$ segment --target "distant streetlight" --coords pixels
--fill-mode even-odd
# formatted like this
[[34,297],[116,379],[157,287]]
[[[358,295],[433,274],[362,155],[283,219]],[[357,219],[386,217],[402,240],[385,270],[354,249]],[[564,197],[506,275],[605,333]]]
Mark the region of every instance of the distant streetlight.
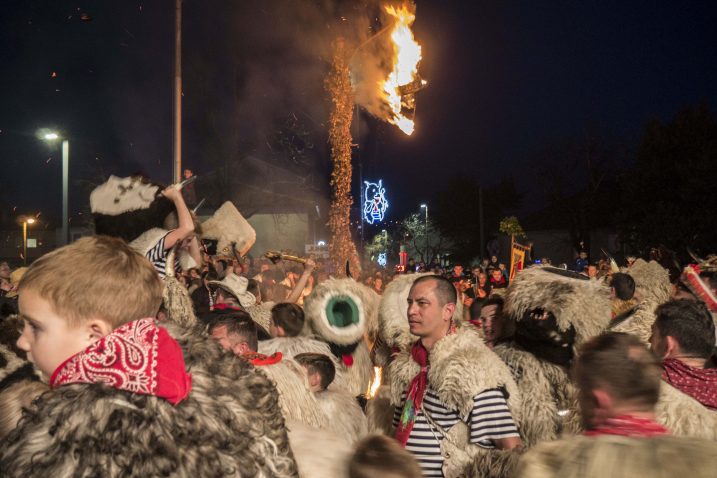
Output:
[[23,228],[23,265],[27,265],[27,226],[28,224],[32,225],[37,221],[32,217],[21,217]]
[[427,204],[421,204],[420,207],[425,210],[425,229],[426,251],[426,255],[425,257],[426,267],[428,267],[429,258],[428,257],[429,252],[428,237],[428,209]]
[[[68,244],[68,225],[69,221],[68,216],[68,190],[69,168],[69,141],[65,139],[62,142],[62,236],[60,245],[64,245]],[[60,135],[55,132],[48,132],[44,134],[43,139],[47,141],[53,141],[59,139]]]

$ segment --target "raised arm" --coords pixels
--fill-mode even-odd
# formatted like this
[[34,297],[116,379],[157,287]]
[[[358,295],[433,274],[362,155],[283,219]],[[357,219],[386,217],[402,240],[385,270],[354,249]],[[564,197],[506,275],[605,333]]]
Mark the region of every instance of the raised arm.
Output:
[[162,195],[169,199],[174,203],[178,218],[178,227],[170,232],[165,239],[165,250],[170,249],[194,232],[194,225],[191,214],[185,203],[180,190],[175,185],[171,185],[162,191]]

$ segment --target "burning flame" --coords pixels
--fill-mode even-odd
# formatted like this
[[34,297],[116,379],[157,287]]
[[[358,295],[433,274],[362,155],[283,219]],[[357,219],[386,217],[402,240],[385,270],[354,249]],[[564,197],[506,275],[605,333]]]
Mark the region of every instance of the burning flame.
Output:
[[415,20],[415,14],[409,10],[408,4],[397,8],[393,6],[385,6],[386,12],[396,19],[390,35],[394,46],[395,56],[392,71],[384,82],[382,88],[391,111],[390,123],[397,125],[406,135],[411,135],[414,129],[414,121],[402,114],[402,93],[401,88],[416,82],[418,75],[417,66],[421,59],[421,46],[415,41],[413,33],[410,28]]
[[373,398],[377,392],[381,384],[382,378],[382,367],[374,367],[374,377],[370,382],[366,394],[366,398],[369,399]]

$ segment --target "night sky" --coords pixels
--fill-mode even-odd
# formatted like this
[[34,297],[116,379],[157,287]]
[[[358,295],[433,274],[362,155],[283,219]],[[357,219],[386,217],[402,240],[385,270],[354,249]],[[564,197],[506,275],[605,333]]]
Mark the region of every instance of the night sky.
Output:
[[[415,134],[408,138],[392,126],[372,120],[364,112],[357,128],[365,177],[385,179],[396,214],[415,210],[453,175],[474,175],[486,186],[511,173],[529,199],[534,196],[535,152],[549,144],[596,133],[634,148],[649,118],[668,120],[682,107],[704,101],[714,110],[717,103],[717,9],[714,2],[418,1],[415,34],[423,49],[422,75],[430,86],[419,93]],[[60,213],[60,150],[35,139],[38,127],[59,127],[71,140],[72,214],[86,207],[85,183],[113,173],[123,175],[142,170],[160,183],[171,178],[172,130],[173,0],[71,2],[67,1],[5,0],[0,17],[0,144],[0,204],[5,220],[15,214],[41,211],[49,217]],[[314,140],[312,168],[320,179],[329,173],[325,125],[328,105],[320,83],[327,67],[328,41],[342,28],[336,18],[343,10],[358,14],[352,2],[304,1],[212,1],[188,0],[184,2],[184,163],[201,175],[211,172],[207,156],[234,152],[250,137],[254,143],[248,152],[261,158],[267,154],[261,143],[272,118],[296,116]]]

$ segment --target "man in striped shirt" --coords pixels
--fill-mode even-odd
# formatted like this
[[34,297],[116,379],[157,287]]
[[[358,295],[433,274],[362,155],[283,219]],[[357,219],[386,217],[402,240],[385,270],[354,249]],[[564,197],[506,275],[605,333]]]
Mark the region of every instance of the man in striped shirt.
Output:
[[[487,348],[472,327],[458,328],[453,320],[456,304],[456,292],[449,280],[439,276],[424,276],[415,281],[409,293],[407,314],[410,332],[419,338],[410,351],[401,353],[391,366],[393,402],[396,406],[394,417],[397,439],[417,458],[425,476],[444,477],[445,440],[454,441],[460,432],[468,435],[460,439],[484,450],[497,449],[511,449],[521,445],[519,433],[511,412],[517,390],[507,367]],[[401,377],[414,376],[410,383],[401,382]]]

